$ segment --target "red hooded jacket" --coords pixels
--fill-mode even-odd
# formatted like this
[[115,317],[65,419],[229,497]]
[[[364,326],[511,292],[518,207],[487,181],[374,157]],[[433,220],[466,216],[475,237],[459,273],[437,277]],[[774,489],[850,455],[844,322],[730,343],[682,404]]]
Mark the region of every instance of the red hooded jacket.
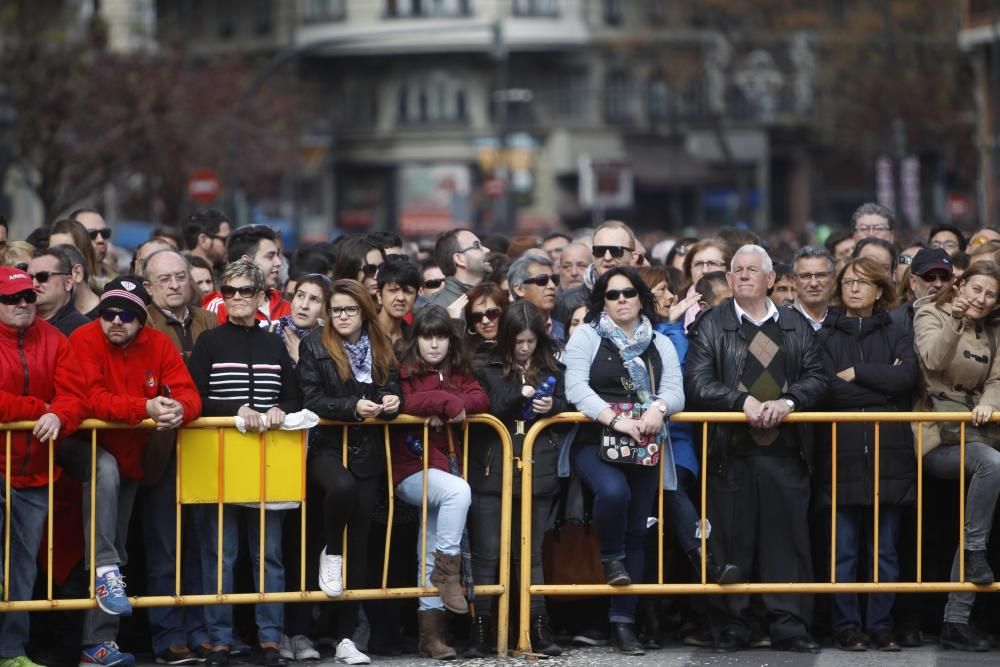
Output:
[[[437,371],[426,371],[413,374],[411,369],[401,369],[401,385],[406,413],[418,416],[439,416],[445,422],[465,411],[467,415],[490,411],[490,399],[474,376],[457,374],[445,376]],[[397,429],[391,447],[393,480],[395,484],[422,470],[422,459],[412,452],[404,441],[407,433],[423,439],[423,427],[405,427]],[[440,429],[430,428],[428,432],[429,445],[428,458],[428,467],[450,472],[448,456],[448,439],[444,428],[453,428],[457,425],[447,424]],[[456,452],[461,457],[462,436],[457,428],[453,440]]]
[[[61,420],[60,439],[74,432],[87,414],[87,406],[79,364],[65,336],[49,323],[36,318],[35,322],[22,332],[0,323],[0,422],[35,420],[49,411]],[[11,483],[16,489],[43,486],[48,483],[48,446],[33,436],[30,431],[20,431],[12,433],[11,452]],[[5,476],[4,444],[0,441],[0,469]],[[55,468],[54,475],[58,477],[59,469]]]
[[[166,335],[144,325],[130,344],[123,348],[112,344],[105,336],[98,320],[78,328],[70,337],[70,343],[77,352],[86,386],[92,416],[102,420],[136,424],[147,418],[146,401],[160,395],[169,386],[171,397],[183,406],[185,424],[201,415],[201,398],[180,353]],[[149,430],[104,430],[99,433],[98,441],[118,462],[120,474],[133,479],[142,478],[143,472],[142,463]]]

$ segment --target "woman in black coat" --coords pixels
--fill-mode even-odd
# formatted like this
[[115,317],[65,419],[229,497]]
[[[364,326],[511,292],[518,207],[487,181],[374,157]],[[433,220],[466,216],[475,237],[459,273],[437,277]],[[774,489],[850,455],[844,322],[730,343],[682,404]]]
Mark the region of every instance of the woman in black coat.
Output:
[[[333,281],[331,296],[327,305],[328,323],[322,330],[306,337],[301,346],[298,376],[304,397],[304,406],[322,418],[348,422],[360,422],[367,418],[391,419],[402,411],[398,369],[388,338],[379,325],[374,302],[360,283],[349,278]],[[313,506],[322,508],[324,547],[319,555],[319,586],[329,597],[338,597],[342,591],[342,538],[344,527],[348,528],[348,589],[369,588],[367,548],[371,521],[386,464],[382,428],[355,426],[348,427],[346,470],[343,464],[343,427],[317,427],[312,434],[307,463],[310,491],[315,489],[319,497]],[[350,640],[357,620],[358,602],[352,601],[338,604],[337,662],[365,658]]]
[[[841,412],[910,410],[913,391],[919,375],[912,335],[894,323],[887,312],[895,300],[892,283],[886,270],[874,260],[862,257],[850,260],[839,274],[834,299],[841,311],[827,319],[818,334],[825,369],[831,379],[830,408]],[[875,459],[875,423],[840,423],[837,428],[837,490],[836,581],[855,581],[862,535],[870,535],[873,520]],[[899,535],[902,506],[914,502],[916,470],[910,426],[906,423],[881,423],[879,438],[879,581],[890,582],[899,579],[899,564],[896,551]],[[857,594],[834,595],[834,641],[841,650],[865,651],[869,638],[862,632]],[[900,650],[893,638],[891,613],[893,594],[869,594],[865,625],[873,645],[881,650]],[[817,465],[820,484],[819,505],[829,511],[831,500],[831,430],[820,428]],[[864,550],[870,562],[871,550]]]

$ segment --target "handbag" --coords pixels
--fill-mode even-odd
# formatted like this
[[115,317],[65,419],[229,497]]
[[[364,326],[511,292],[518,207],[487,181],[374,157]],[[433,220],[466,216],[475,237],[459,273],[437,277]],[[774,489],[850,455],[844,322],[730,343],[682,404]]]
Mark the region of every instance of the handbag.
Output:
[[[602,430],[602,435],[599,447],[599,457],[604,461],[611,463],[655,467],[659,462],[661,447],[658,433],[644,436],[642,440],[637,442],[631,436],[620,433],[605,425]],[[610,407],[616,414],[624,418],[639,419],[644,411],[640,403],[611,403]],[[657,395],[653,371],[647,356],[646,365],[649,375],[652,395]]]
[[600,546],[591,523],[591,512],[592,496],[587,488],[581,484],[581,489],[584,496],[582,521],[578,519],[566,520],[567,498],[569,494],[569,478],[561,478],[556,517],[554,526],[543,535],[542,554],[544,581],[548,584],[570,585],[599,583],[604,581],[603,566],[600,559]]

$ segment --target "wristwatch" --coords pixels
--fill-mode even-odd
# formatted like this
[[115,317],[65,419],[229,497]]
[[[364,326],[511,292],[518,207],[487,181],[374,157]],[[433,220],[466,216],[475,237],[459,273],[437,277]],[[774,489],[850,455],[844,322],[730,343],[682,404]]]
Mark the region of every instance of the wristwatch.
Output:
[[668,406],[664,402],[657,400],[651,404],[663,414],[665,415],[668,410]]
[[796,405],[794,401],[793,400],[789,398],[784,398],[786,399],[783,399],[785,403],[788,407],[790,411],[794,411],[796,409]]

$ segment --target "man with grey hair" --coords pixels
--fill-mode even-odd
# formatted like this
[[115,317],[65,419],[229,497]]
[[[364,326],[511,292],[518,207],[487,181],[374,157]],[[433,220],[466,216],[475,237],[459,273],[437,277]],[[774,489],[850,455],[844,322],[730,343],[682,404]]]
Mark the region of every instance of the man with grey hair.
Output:
[[891,243],[894,241],[894,231],[895,215],[894,210],[876,203],[869,202],[863,204],[855,210],[851,218],[851,227],[856,241],[871,237],[881,238]]
[[555,270],[553,260],[542,250],[528,250],[511,264],[507,276],[509,288],[515,299],[523,299],[536,305],[546,319],[546,330],[553,339],[561,342],[564,338],[564,325],[552,319],[551,313],[555,305],[557,288],[561,278]]
[[590,268],[592,260],[591,255],[591,249],[587,244],[580,242],[575,242],[563,248],[558,265],[561,282],[559,288],[560,294],[584,284],[583,275]]
[[802,247],[795,255],[793,262],[793,274],[796,290],[796,296],[792,306],[808,320],[814,331],[821,329],[830,312],[829,304],[835,289],[836,266],[834,258],[825,247],[816,245]]
[[[813,331],[801,317],[786,308],[777,308],[766,295],[775,278],[770,258],[760,245],[744,245],[734,254],[727,278],[735,296],[701,315],[690,328],[684,391],[691,410],[744,412],[747,424],[710,424],[707,473],[710,492],[706,512],[712,528],[708,542],[714,561],[736,564],[744,574],[756,573],[763,582],[812,582],[808,514],[813,433],[810,425],[782,423],[790,411],[815,409],[830,388]],[[812,597],[807,595],[763,595],[762,600],[769,613],[771,645],[780,650],[815,653],[821,648],[807,633],[812,614]],[[747,647],[750,637],[748,595],[714,596],[710,603],[710,620],[716,652],[731,652]]]

